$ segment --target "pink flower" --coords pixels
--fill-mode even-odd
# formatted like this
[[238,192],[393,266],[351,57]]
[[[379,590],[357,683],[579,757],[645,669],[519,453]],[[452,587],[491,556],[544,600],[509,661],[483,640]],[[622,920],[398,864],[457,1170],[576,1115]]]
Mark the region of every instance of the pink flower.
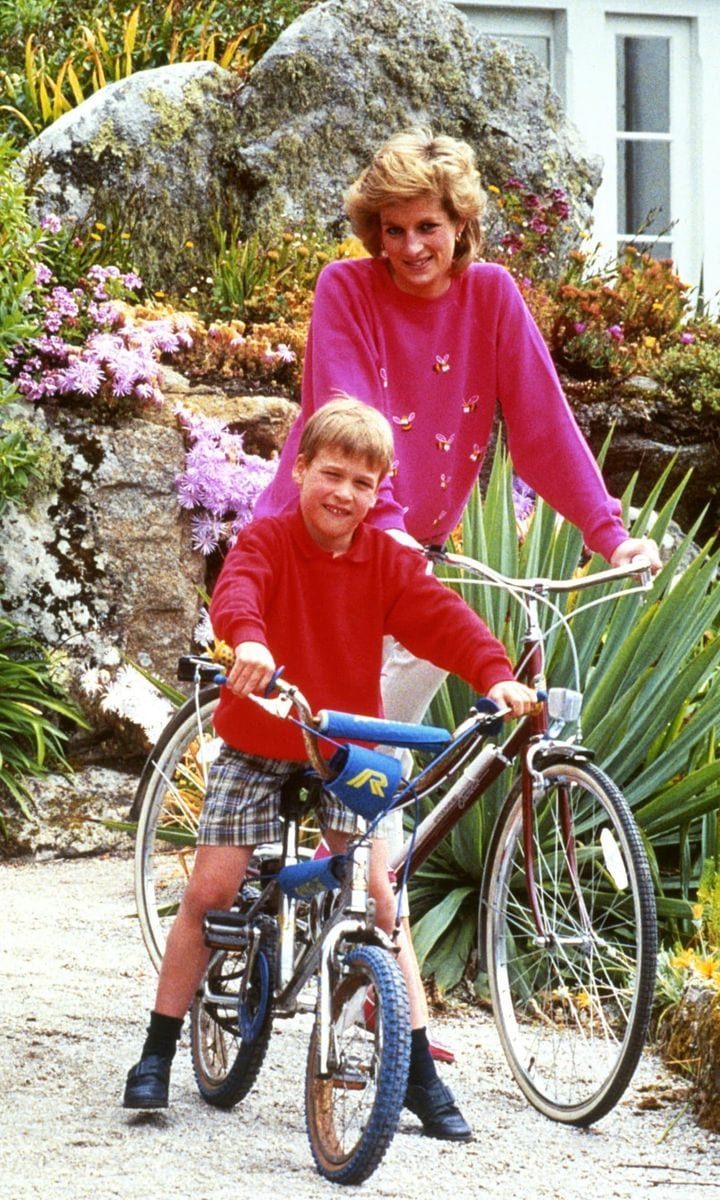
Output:
[[695,342],[695,337],[692,333],[688,332],[684,332],[681,336],[681,343],[686,344],[691,344]]
[[608,336],[619,342],[624,341],[624,334],[620,325],[615,324],[609,327],[606,332]]

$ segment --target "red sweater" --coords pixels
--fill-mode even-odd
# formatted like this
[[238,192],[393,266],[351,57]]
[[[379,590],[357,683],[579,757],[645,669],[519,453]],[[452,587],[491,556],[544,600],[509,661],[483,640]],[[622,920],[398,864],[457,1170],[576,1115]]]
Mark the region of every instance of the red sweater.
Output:
[[[493,684],[513,677],[512,668],[502,645],[458,595],[426,573],[426,562],[416,551],[400,545],[384,532],[361,524],[349,551],[335,558],[309,536],[299,511],[292,514],[258,520],[244,530],[228,554],[213,593],[210,616],[215,634],[234,648],[242,641],[258,641],[268,646],[277,664],[285,667],[284,678],[300,687],[312,709],[331,708],[369,716],[382,715],[380,684],[383,635],[392,634],[414,654],[466,679],[478,692],[486,692]],[[306,759],[301,733],[293,723],[273,717],[249,699],[239,699],[225,688],[215,715],[215,730],[231,746],[253,754],[285,760]]]

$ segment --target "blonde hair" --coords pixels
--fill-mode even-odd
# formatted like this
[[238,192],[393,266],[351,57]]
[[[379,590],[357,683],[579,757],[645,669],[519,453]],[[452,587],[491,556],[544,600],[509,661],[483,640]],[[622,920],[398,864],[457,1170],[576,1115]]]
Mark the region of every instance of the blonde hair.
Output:
[[392,430],[388,421],[379,411],[360,401],[343,393],[338,393],[334,398],[315,411],[304,426],[297,453],[309,464],[323,448],[330,446],[336,447],[348,456],[363,457],[371,469],[379,471],[381,478],[389,471],[394,459],[394,447]]
[[474,151],[467,143],[445,135],[434,136],[428,128],[417,128],[392,136],[375,154],[372,161],[345,193],[344,204],[354,232],[374,258],[381,254],[380,209],[425,196],[436,198],[451,219],[465,222],[456,244],[451,272],[458,274],[480,255],[484,242],[481,221],[488,200],[482,188]]

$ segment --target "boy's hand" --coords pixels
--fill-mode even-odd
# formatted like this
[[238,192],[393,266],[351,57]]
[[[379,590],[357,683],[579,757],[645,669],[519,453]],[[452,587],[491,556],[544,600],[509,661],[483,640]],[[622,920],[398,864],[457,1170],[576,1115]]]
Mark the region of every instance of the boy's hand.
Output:
[[245,697],[252,692],[262,693],[269,683],[275,669],[275,662],[269,650],[264,644],[252,641],[239,643],[235,650],[235,661],[228,675],[227,685],[233,693],[240,697]]
[[488,697],[501,708],[510,708],[512,717],[520,717],[531,713],[538,706],[538,700],[535,692],[523,684],[515,680],[505,680],[494,685],[487,693]]

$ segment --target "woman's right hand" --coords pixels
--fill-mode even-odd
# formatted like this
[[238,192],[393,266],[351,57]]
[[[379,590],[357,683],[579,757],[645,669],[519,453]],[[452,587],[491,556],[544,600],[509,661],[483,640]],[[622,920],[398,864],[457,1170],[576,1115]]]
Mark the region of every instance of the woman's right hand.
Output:
[[235,660],[227,679],[227,685],[234,694],[240,697],[245,697],[252,693],[262,694],[270,682],[276,667],[274,659],[267,646],[262,643],[246,640],[235,647]]

